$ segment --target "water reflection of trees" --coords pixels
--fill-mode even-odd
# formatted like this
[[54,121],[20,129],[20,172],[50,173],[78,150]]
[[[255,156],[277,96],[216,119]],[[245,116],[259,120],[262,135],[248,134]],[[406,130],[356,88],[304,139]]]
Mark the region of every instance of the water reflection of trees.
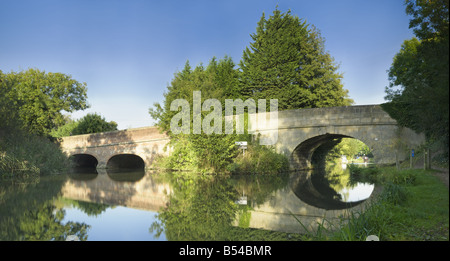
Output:
[[166,208],[158,214],[158,221],[152,224],[150,231],[156,233],[157,238],[164,230],[167,240],[223,240],[223,236],[233,220],[235,216],[235,211],[237,207],[234,202],[238,195],[233,187],[221,177],[209,177],[188,175],[184,176],[175,175],[171,181],[171,185],[173,192],[170,198],[170,202]]
[[57,209],[53,206],[52,201],[47,201],[36,209],[25,213],[20,219],[19,225],[20,231],[20,240],[45,241],[54,241],[65,240],[70,235],[75,235],[82,241],[87,240],[87,230],[91,227],[84,223],[72,222],[70,221],[63,225],[62,221],[65,215],[65,210],[61,209]]
[[[336,161],[332,162],[328,162],[324,167],[318,171],[322,173],[323,177],[322,182],[328,185],[335,193],[337,198],[342,199],[342,195],[338,192],[344,191],[347,188],[351,188],[355,187],[358,183],[351,182],[350,176],[350,172],[347,168],[343,168],[339,162]],[[344,194],[344,198],[348,198],[348,191],[346,196]],[[313,175],[320,177],[322,175]]]
[[288,177],[284,177],[272,175],[264,176],[241,176],[235,177],[225,176],[206,176],[184,175],[174,174],[170,180],[171,188],[173,189],[168,206],[157,215],[157,221],[152,224],[149,231],[158,237],[164,232],[167,240],[233,240],[239,233],[238,228],[232,226],[238,212],[251,207],[249,206],[240,206],[235,203],[239,196],[244,192],[248,199],[257,204],[263,203],[272,192],[287,185]]
[[89,202],[77,200],[67,199],[61,199],[64,201],[64,205],[68,205],[73,207],[81,211],[87,215],[90,216],[96,217],[101,214],[109,208],[113,208],[110,205],[101,203]]
[[83,223],[68,222],[65,224],[61,223],[65,215],[65,210],[57,209],[54,205],[54,199],[58,197],[62,186],[66,179],[64,176],[46,176],[41,178],[38,183],[29,185],[23,184],[16,186],[0,182],[0,191],[4,192],[0,201],[0,240],[16,241],[27,240],[64,240],[69,235],[77,235],[82,240],[86,240],[88,230],[89,226]]
[[283,188],[287,186],[289,181],[289,177],[286,173],[286,175],[236,175],[231,177],[229,181],[238,192],[245,195],[249,201],[256,205],[264,203],[269,195],[273,192]]

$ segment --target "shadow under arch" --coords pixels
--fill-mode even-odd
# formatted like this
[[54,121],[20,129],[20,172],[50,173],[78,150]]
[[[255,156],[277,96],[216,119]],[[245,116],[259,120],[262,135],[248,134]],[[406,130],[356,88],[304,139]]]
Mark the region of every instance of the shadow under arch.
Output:
[[139,156],[134,154],[118,154],[113,156],[107,161],[106,168],[108,170],[115,170],[119,169],[126,170],[144,170],[145,168],[145,163],[143,159]]
[[309,169],[313,168],[313,165],[323,165],[325,162],[326,154],[344,139],[352,139],[360,141],[368,147],[372,155],[371,157],[377,158],[376,153],[373,149],[373,144],[368,143],[363,139],[356,137],[348,135],[338,134],[333,134],[327,133],[325,134],[316,136],[308,139],[304,141],[297,145],[291,154],[290,158],[290,162],[292,169],[297,170],[302,170]]
[[[336,134],[332,134],[326,133],[328,134],[319,135],[306,140],[299,144],[292,152],[290,161],[292,166],[295,170],[301,170],[310,169],[312,166],[311,162],[315,151],[321,146],[327,143],[333,143],[334,140],[339,140],[343,138],[354,138],[346,135]],[[332,147],[328,148],[331,149]]]
[[74,168],[85,169],[94,169],[97,167],[98,163],[98,162],[97,158],[90,154],[74,154],[70,156],[69,159],[72,163],[72,167]]
[[367,199],[351,202],[345,202],[339,199],[337,192],[332,189],[329,185],[319,179],[313,179],[312,175],[313,171],[312,169],[308,170],[301,171],[291,174],[290,181],[290,186],[295,195],[302,201],[307,204],[315,207],[327,210],[339,210],[351,208],[356,206],[367,200]]

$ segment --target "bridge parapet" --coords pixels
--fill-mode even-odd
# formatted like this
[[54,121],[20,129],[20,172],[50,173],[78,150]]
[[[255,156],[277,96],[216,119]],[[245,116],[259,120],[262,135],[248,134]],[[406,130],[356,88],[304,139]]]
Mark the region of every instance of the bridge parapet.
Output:
[[[294,110],[278,111],[278,128],[318,127],[323,126],[345,126],[368,125],[377,125],[381,124],[388,125],[397,125],[397,122],[393,119],[378,105],[361,105],[357,106],[346,106],[338,107],[316,108],[298,109]],[[273,129],[275,126],[268,126],[268,129]],[[260,132],[264,130],[264,128],[259,128]],[[256,126],[254,123],[252,126]]]
[[160,139],[167,139],[168,137],[165,133],[161,133],[157,127],[145,127],[141,128],[129,129],[115,131],[98,133],[91,134],[77,135],[73,136],[63,137],[61,144],[63,148],[72,148],[95,147],[109,145],[130,143],[134,143],[152,141]]

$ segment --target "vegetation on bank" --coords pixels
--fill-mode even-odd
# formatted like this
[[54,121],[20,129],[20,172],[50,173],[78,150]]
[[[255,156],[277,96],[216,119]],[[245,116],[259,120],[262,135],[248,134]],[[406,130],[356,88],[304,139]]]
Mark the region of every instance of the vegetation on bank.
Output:
[[69,163],[67,156],[61,150],[58,145],[47,138],[18,131],[17,132],[4,134],[0,140],[0,178],[4,180],[11,180],[15,182],[34,182],[38,181],[40,175],[53,174],[67,170]]
[[37,181],[40,175],[58,172],[67,167],[67,159],[58,146],[49,136],[51,130],[63,124],[63,111],[69,112],[86,108],[86,88],[84,83],[80,83],[69,76],[61,73],[48,73],[35,69],[30,69],[26,71],[5,73],[0,71],[0,178],[24,183]]
[[250,145],[248,149],[244,152],[241,151],[232,163],[227,166],[227,170],[234,174],[278,174],[287,173],[290,167],[287,157],[283,155],[276,152],[274,148],[261,145],[257,144],[255,145]]

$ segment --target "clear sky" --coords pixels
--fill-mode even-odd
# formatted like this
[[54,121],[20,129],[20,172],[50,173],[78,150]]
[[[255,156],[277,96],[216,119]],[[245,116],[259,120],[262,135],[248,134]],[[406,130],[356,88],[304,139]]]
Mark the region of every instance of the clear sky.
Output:
[[384,103],[384,90],[388,83],[387,71],[391,65],[393,56],[398,52],[403,41],[412,37],[413,33],[408,27],[410,17],[405,14],[404,0],[280,0],[276,1],[262,0],[210,0],[198,1],[104,0],[68,0],[48,1],[0,0],[0,68],[4,73],[35,68],[49,72],[59,72],[71,75],[76,80],[87,83],[90,108],[72,115],[75,120],[90,112],[97,112],[109,121],[114,120],[119,124],[119,129],[142,127],[155,124],[148,114],[148,109],[156,102],[163,102],[163,94],[175,73],[183,68],[187,59],[193,67],[201,63],[207,64],[212,57],[222,58],[228,54],[237,65],[245,48],[251,41],[250,34],[254,32],[264,11],[267,18],[277,6],[283,12],[290,9],[292,14],[304,19],[318,28],[325,39],[325,48],[340,66],[339,71],[344,74],[343,84],[356,105]]

